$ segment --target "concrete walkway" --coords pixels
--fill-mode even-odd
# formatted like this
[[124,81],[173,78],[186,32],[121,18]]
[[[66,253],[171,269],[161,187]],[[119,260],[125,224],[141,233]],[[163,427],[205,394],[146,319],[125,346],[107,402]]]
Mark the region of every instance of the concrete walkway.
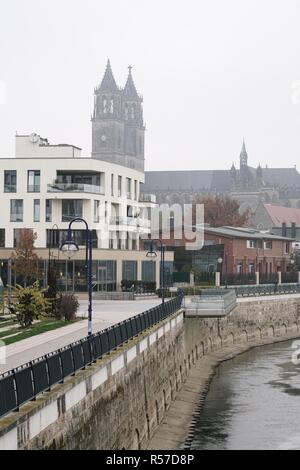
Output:
[[[55,330],[43,333],[15,343],[6,347],[6,365],[0,365],[0,373],[4,372],[35,359],[43,355],[51,352],[82,338],[87,336],[87,301],[80,301],[79,315],[86,316],[86,319]],[[110,326],[133,316],[159,304],[162,300],[155,298],[132,301],[108,301],[94,300],[93,305],[93,333],[97,332]]]

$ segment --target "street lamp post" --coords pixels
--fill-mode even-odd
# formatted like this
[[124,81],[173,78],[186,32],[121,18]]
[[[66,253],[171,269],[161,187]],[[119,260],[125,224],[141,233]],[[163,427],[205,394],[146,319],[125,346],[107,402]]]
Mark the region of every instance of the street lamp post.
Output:
[[[161,252],[160,261],[160,286],[162,294],[162,303],[164,306],[165,298],[165,291],[164,293],[165,285],[165,246],[162,241],[163,240],[159,239],[157,240],[160,244],[160,254]],[[156,258],[157,254],[153,247],[153,241],[151,241],[150,249],[147,253],[146,256],[149,258]]]
[[79,250],[78,246],[75,242],[72,237],[72,232],[71,228],[73,223],[78,222],[83,222],[86,227],[86,261],[88,292],[88,336],[92,335],[92,233],[86,221],[82,218],[74,218],[69,224],[67,240],[62,243],[60,249],[65,255],[68,259],[72,259]]
[[221,287],[221,278],[222,268],[223,258],[220,256],[217,260],[218,264],[217,271],[218,269],[219,277],[219,285],[220,283],[219,287]]

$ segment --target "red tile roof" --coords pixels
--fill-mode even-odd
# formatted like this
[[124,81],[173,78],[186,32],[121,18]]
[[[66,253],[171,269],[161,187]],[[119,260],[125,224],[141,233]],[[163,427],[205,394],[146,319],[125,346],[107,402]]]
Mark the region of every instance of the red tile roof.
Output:
[[264,207],[268,214],[271,219],[274,226],[281,226],[283,222],[291,226],[291,223],[296,223],[296,226],[300,226],[300,209],[291,208],[279,206],[268,204],[264,204]]

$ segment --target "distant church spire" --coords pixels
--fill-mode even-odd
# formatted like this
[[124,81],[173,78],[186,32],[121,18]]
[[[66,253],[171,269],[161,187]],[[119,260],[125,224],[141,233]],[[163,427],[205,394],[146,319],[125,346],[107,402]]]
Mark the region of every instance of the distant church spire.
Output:
[[124,89],[124,93],[123,94],[125,99],[130,100],[135,100],[139,101],[140,99],[135,86],[132,75],[132,66],[129,66],[128,69],[129,71],[127,81]]
[[248,164],[248,155],[246,150],[245,141],[243,138],[242,150],[241,148],[240,159],[240,167],[249,165]]
[[116,92],[118,89],[112,71],[111,67],[110,60],[108,59],[105,72],[100,86],[97,91],[106,92]]

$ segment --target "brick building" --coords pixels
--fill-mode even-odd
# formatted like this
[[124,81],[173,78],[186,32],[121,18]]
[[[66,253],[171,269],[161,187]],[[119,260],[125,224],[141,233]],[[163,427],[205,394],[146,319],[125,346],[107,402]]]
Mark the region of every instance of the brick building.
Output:
[[[197,271],[211,273],[221,270],[225,274],[231,275],[240,274],[242,275],[253,274],[258,271],[261,275],[268,275],[280,272],[286,272],[291,270],[291,256],[293,239],[249,228],[227,226],[215,228],[216,227],[205,226],[204,231],[204,244],[202,249],[194,250],[187,249],[188,242],[183,235],[182,239],[175,239],[172,230],[169,238],[163,240],[165,246],[167,251],[174,251],[174,271],[187,271],[189,267],[197,268]],[[144,241],[144,249],[148,249],[148,244]],[[222,264],[217,262],[222,257]],[[159,245],[154,248],[159,249]]]
[[210,271],[215,271],[217,267],[217,256],[223,258],[222,267],[222,271],[231,274],[245,274],[257,272],[264,274],[276,273],[277,271],[285,272],[291,269],[290,259],[292,250],[292,239],[259,231],[251,228],[231,227],[221,227],[217,228],[209,227],[205,227],[204,238],[204,247],[193,255],[193,264],[197,265],[204,270]]

